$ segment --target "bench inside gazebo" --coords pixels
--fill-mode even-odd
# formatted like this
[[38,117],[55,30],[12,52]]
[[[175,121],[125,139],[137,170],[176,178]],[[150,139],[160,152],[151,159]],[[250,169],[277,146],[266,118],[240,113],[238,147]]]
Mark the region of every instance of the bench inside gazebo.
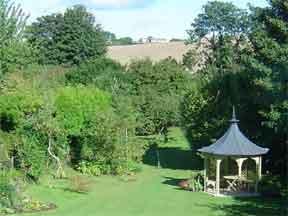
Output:
[[238,126],[238,121],[235,114],[235,110],[233,107],[233,116],[230,121],[231,125],[225,134],[213,144],[202,148],[198,150],[204,160],[204,191],[216,196],[225,196],[229,195],[234,196],[258,196],[258,183],[261,178],[262,162],[262,156],[267,153],[269,149],[258,146],[249,140],[240,130]]

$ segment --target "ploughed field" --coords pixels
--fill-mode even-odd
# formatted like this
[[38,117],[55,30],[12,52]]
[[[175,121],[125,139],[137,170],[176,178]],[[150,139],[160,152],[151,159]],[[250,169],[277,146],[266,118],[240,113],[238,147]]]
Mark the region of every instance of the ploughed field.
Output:
[[186,46],[184,42],[171,42],[167,43],[162,43],[140,44],[133,45],[117,46],[110,46],[108,49],[108,57],[118,61],[122,64],[126,64],[132,61],[132,60],[149,58],[154,61],[158,61],[166,58],[171,57],[175,59],[179,62],[181,62],[184,54],[188,52],[192,47],[193,49],[193,45],[187,45]]

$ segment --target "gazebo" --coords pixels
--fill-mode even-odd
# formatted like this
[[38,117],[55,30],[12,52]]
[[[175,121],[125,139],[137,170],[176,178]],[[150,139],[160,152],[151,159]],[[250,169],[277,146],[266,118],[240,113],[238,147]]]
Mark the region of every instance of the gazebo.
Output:
[[[236,118],[234,106],[233,109],[233,115],[230,121],[230,127],[224,135],[212,145],[204,147],[198,150],[204,160],[204,191],[212,194],[216,196],[230,195],[241,196],[250,196],[258,194],[258,183],[261,178],[262,160],[262,156],[267,153],[269,149],[260,147],[249,140],[240,130],[238,126],[238,121]],[[251,192],[251,184],[253,190]]]

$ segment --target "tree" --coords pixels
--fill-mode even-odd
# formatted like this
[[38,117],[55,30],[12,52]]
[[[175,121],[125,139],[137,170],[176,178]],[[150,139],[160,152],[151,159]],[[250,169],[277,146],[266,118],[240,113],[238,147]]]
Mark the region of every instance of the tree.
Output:
[[116,43],[118,44],[116,45],[132,45],[133,43],[133,39],[130,37],[121,37],[123,38],[119,38]]
[[12,2],[9,0],[0,0],[0,23],[1,27],[0,32],[0,43],[2,46],[7,44],[9,41],[13,39],[17,39],[21,38],[27,20],[29,16],[24,13],[20,5],[16,5]]
[[24,13],[20,5],[16,5],[9,0],[0,0],[0,27],[1,25],[0,32],[0,76],[7,72],[11,66],[22,66],[28,63],[30,59],[33,54],[28,45],[22,41],[22,34],[25,28],[26,22],[29,16]]
[[38,48],[41,55],[40,62],[42,64],[54,64],[77,65],[84,61],[102,56],[106,51],[106,41],[100,25],[95,23],[95,17],[85,9],[85,6],[77,5],[68,9],[62,14],[59,13],[41,17],[35,22],[28,28],[26,36],[28,40],[34,47]]
[[114,41],[117,40],[116,35],[113,33],[108,31],[104,31],[104,36],[108,43],[109,44],[113,44]]
[[[246,37],[235,47],[234,32],[226,30],[225,23],[220,22],[218,27],[222,32],[217,31],[215,35],[216,46],[207,53],[211,61],[207,61],[198,76],[200,77],[203,85],[200,89],[197,94],[193,92],[188,93],[182,104],[183,109],[182,113],[189,137],[192,137],[193,144],[199,147],[204,143],[210,143],[212,139],[217,138],[224,130],[227,126],[227,120],[230,118],[232,105],[236,106],[238,117],[241,121],[241,129],[253,140],[261,145],[270,148],[269,160],[265,161],[266,166],[272,173],[284,175],[287,162],[286,154],[287,144],[287,114],[288,106],[287,80],[288,74],[287,70],[288,54],[287,45],[288,41],[287,28],[287,16],[288,12],[287,1],[273,0],[268,8],[252,8],[251,22],[248,27],[248,32],[241,33]],[[208,28],[203,28],[204,34],[198,34],[204,38]],[[209,28],[209,33],[213,35],[213,31]],[[203,17],[209,16],[204,13]],[[193,107],[200,102],[201,104]]]
[[179,65],[174,59],[166,59],[154,64],[151,60],[145,59],[147,60],[136,61],[131,64],[127,73],[131,76],[131,81],[133,89],[131,94],[135,95],[135,100],[134,98],[136,108],[139,114],[138,119],[139,125],[137,130],[138,134],[143,135],[159,134],[160,132],[164,134],[167,132],[168,127],[175,126],[179,126],[180,121],[180,112],[179,105],[185,91],[190,86],[191,76],[180,63]]
[[104,34],[105,39],[107,40],[108,44],[113,45],[130,45],[134,43],[132,38],[130,37],[125,37],[117,38],[115,34],[108,31],[105,31]]
[[288,26],[288,0],[272,0],[268,2],[271,4],[266,8],[254,8],[254,16],[255,24],[249,38],[253,47],[254,53],[253,55],[248,55],[246,68],[245,69],[251,73],[250,77],[254,82],[256,92],[258,99],[257,101],[260,106],[258,113],[259,112],[263,118],[263,128],[268,132],[261,135],[263,140],[271,149],[270,157],[271,155],[270,166],[272,172],[284,175],[286,172],[288,157],[287,159],[288,139],[288,125],[287,121],[288,115],[288,47],[288,36],[287,32]]
[[189,35],[191,41],[197,41],[201,39],[205,38],[211,43],[212,47],[216,46],[217,39],[220,39],[228,35],[234,37],[235,39],[243,34],[248,32],[249,28],[249,17],[247,11],[237,8],[233,3],[218,1],[209,1],[203,8],[203,13],[199,14],[191,25],[192,29],[187,31]]
[[227,47],[236,49],[240,50],[247,46],[247,34],[249,33],[250,23],[250,17],[247,11],[237,7],[232,3],[228,2],[216,1],[209,1],[207,4],[203,6],[203,13],[201,13],[196,17],[191,25],[191,29],[187,31],[189,36],[188,43],[193,43],[198,42],[198,49],[197,53],[201,56],[201,61],[196,64],[202,66],[208,63],[212,63],[218,57],[214,54],[221,54],[221,51],[217,53],[217,49],[223,47],[223,43],[224,44],[230,43]]
[[195,50],[189,50],[188,52],[183,55],[183,59],[182,61],[184,66],[191,71],[192,71],[197,69],[195,68],[197,65],[199,61],[199,57],[197,51]]

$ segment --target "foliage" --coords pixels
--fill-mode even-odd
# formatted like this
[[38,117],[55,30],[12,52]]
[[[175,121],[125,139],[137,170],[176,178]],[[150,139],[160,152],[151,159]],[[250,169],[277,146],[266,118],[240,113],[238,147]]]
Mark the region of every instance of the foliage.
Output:
[[119,38],[115,43],[114,41],[114,45],[130,45],[134,44],[133,39],[130,37],[121,37],[123,38]]
[[191,85],[190,81],[191,77],[189,73],[184,68],[184,67],[172,59],[166,59],[154,64],[150,60],[134,61],[129,67],[128,73],[132,76],[132,81],[133,91],[136,96],[135,101],[137,111],[139,114],[137,121],[141,124],[138,127],[137,131],[139,135],[148,135],[161,133],[165,133],[169,127],[179,125],[180,113],[179,105],[182,97],[185,91]]
[[30,137],[27,135],[22,137],[21,142],[16,148],[18,161],[19,165],[18,164],[17,168],[21,168],[21,170],[25,173],[27,177],[34,181],[38,181],[45,168],[46,154],[46,150],[43,145],[42,146],[40,140],[35,137]]
[[22,187],[19,174],[13,170],[3,170],[2,168],[0,178],[0,209],[8,208],[12,209],[16,209],[21,208],[23,195]]
[[195,66],[197,66],[198,61],[199,63],[199,58],[197,53],[196,50],[189,50],[188,52],[183,55],[183,65],[191,71],[193,71],[194,68],[195,70]]
[[92,163],[91,169],[94,169],[95,165],[100,168],[101,174],[121,174],[126,172],[130,167],[125,165],[130,160],[137,161],[142,158],[143,151],[143,147],[134,137],[133,128],[128,128],[125,124],[125,118],[122,126],[122,120],[117,120],[113,113],[103,113],[100,115],[95,117],[87,126],[83,131],[80,137],[82,141],[81,154],[81,159],[84,160],[91,161]]
[[95,88],[91,87],[75,86],[77,87],[66,87],[58,89],[56,95],[55,104],[57,115],[58,120],[68,132],[68,134],[73,135],[79,135],[86,122],[89,122],[89,118],[93,116],[99,111],[107,109],[109,107],[110,99],[109,95]]
[[[208,51],[204,54],[208,56],[206,63],[199,72],[201,84],[197,92],[188,92],[182,104],[184,125],[193,146],[197,149],[203,145],[207,145],[220,136],[228,125],[227,121],[231,116],[232,105],[236,106],[237,117],[241,120],[241,128],[248,137],[256,143],[270,149],[268,160],[264,162],[267,168],[273,173],[284,176],[287,162],[285,154],[287,145],[287,60],[287,35],[285,30],[287,21],[285,17],[287,10],[283,1],[271,1],[271,5],[266,8],[253,8],[251,17],[247,18],[246,12],[240,11],[229,3],[210,2],[205,6],[206,10],[196,18],[191,31],[191,37],[196,35],[198,40],[204,39],[205,35],[212,35],[209,39],[212,46],[208,46]],[[240,22],[250,19],[248,28],[241,28],[236,24],[229,27],[229,23]],[[222,5],[230,13],[225,13],[217,7]],[[221,19],[209,19],[219,12]],[[236,16],[238,12],[243,15]]]
[[[113,106],[117,109],[117,115],[127,115],[128,112],[124,111],[128,109],[132,112],[131,117],[136,117],[137,125],[134,124],[137,129],[137,134],[141,135],[165,132],[169,126],[179,125],[180,114],[179,111],[179,104],[183,94],[190,84],[190,76],[183,66],[171,59],[164,60],[154,64],[149,60],[136,61],[130,64],[127,70],[111,60],[107,59],[97,59],[83,64],[79,67],[72,70],[66,74],[68,83],[74,84],[79,83],[86,85],[92,84],[103,90],[110,92],[112,95]],[[121,105],[123,108],[116,108]]]
[[190,178],[188,180],[184,180],[180,181],[178,185],[182,188],[182,189],[187,190],[194,192],[198,192],[203,191],[204,187],[204,178],[202,172],[195,172],[193,171]]
[[110,43],[108,44],[113,46],[122,45],[130,45],[134,44],[133,39],[130,37],[125,37],[117,38],[115,34],[108,31],[105,31],[104,34],[105,37],[107,42]]
[[3,70],[3,72],[6,72],[25,69],[26,68],[30,65],[36,62],[38,53],[37,54],[37,50],[33,49],[27,42],[19,41],[15,40],[7,46],[1,48],[1,53],[3,53],[3,56],[1,56],[1,62]]
[[[283,182],[282,181],[280,176],[274,175],[266,175],[265,177],[264,175],[259,184],[259,187],[260,193],[266,196],[280,196],[281,194],[282,191],[284,196],[285,191],[285,183]],[[286,189],[287,191],[287,188]]]
[[124,70],[119,63],[115,62],[112,60],[105,58],[99,58],[82,64],[78,67],[71,70],[66,74],[67,83],[76,84],[81,84],[85,85],[94,84],[99,88],[103,90],[106,90],[110,92],[117,92],[120,87],[122,83],[122,79],[125,75],[121,72]]
[[84,174],[92,176],[100,176],[102,174],[101,169],[101,165],[97,164],[99,163],[85,161],[81,161],[78,166],[77,169],[79,171]]
[[32,23],[32,25],[28,27],[26,35],[28,42],[32,44],[33,47],[39,49],[40,58],[38,63],[45,64],[52,64],[77,65],[84,61],[104,55],[106,51],[106,43],[103,32],[99,24],[95,24],[95,18],[93,14],[89,13],[85,7],[80,5],[75,5],[75,6],[66,10],[63,14],[59,13],[45,16],[38,18],[36,22]]
[[0,0],[0,27],[1,25],[0,34],[0,76],[10,71],[15,68],[21,68],[25,66],[34,61],[34,52],[32,48],[26,43],[22,41],[22,34],[25,28],[26,22],[28,17],[23,11],[20,6],[15,4],[9,0]]
[[199,40],[211,34],[212,38],[211,39],[212,44],[216,44],[216,38],[220,38],[226,35],[235,37],[247,32],[249,29],[249,17],[246,11],[238,8],[232,3],[228,2],[216,1],[211,1],[203,6],[203,13],[200,13],[191,25],[192,29],[187,31],[189,35],[191,41]]
[[203,191],[204,185],[204,178],[202,172],[192,172],[191,176],[189,180],[189,187],[191,191],[196,192]]
[[250,37],[251,42],[255,51],[255,55],[250,55],[246,69],[254,72],[252,78],[256,87],[256,91],[255,93],[265,100],[257,101],[261,106],[259,113],[263,119],[263,128],[269,132],[262,134],[262,139],[268,144],[271,149],[270,159],[271,163],[269,165],[273,173],[277,173],[283,176],[285,175],[287,168],[287,154],[285,155],[287,148],[287,136],[288,126],[287,121],[288,105],[288,72],[287,68],[288,56],[288,50],[287,46],[288,42],[287,27],[288,29],[287,18],[288,10],[287,5],[287,1],[280,1],[276,0],[270,2],[270,6],[261,10],[260,8],[254,10],[255,16],[254,15],[255,23],[252,33]]
[[[119,95],[119,92],[115,92],[112,99],[109,93],[103,91],[93,86],[78,85],[65,87],[62,82],[43,75],[44,72],[25,73],[21,74],[11,74],[3,83],[2,94],[0,98],[1,140],[3,147],[3,160],[9,160],[15,158],[15,168],[20,169],[33,181],[38,181],[44,170],[50,166],[54,168],[56,166],[55,177],[65,177],[63,166],[71,163],[75,167],[82,167],[85,162],[89,169],[95,170],[94,164],[100,167],[100,174],[120,174],[129,172],[135,168],[133,162],[140,162],[145,149],[141,142],[135,137],[136,117],[134,107],[131,100],[124,95]],[[45,79],[49,83],[42,83],[41,79]],[[80,171],[87,173],[84,168]]]

